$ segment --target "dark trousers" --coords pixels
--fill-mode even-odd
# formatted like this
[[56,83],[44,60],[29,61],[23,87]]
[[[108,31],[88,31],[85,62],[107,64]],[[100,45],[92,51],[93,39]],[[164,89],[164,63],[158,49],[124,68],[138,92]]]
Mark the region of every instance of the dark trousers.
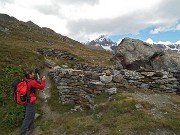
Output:
[[20,132],[20,135],[25,135],[26,133],[26,131],[34,129],[34,124],[35,110],[35,104],[26,104],[25,106],[24,104],[25,110],[25,118],[24,118]]

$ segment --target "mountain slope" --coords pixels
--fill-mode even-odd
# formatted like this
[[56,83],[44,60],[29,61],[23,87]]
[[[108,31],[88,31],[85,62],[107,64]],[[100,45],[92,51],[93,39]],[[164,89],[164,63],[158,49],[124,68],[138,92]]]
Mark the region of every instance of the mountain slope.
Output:
[[15,104],[12,100],[12,90],[11,85],[14,79],[23,77],[23,73],[24,69],[29,68],[33,69],[36,67],[43,67],[45,62],[45,58],[36,51],[41,48],[50,49],[54,49],[60,51],[61,53],[70,55],[77,58],[75,60],[69,60],[62,58],[47,56],[46,58],[50,59],[56,62],[60,65],[65,64],[71,66],[80,63],[96,65],[96,64],[101,65],[105,65],[110,64],[110,58],[111,54],[105,51],[97,51],[86,47],[80,43],[74,40],[60,34],[56,33],[52,30],[48,28],[42,28],[30,21],[28,22],[24,22],[20,21],[15,18],[5,14],[0,14],[0,91],[0,120],[1,118],[0,125],[0,131],[4,131],[7,135],[9,130],[12,130],[20,125],[23,117],[23,107]]
[[[52,48],[60,49],[60,50],[69,52],[78,57],[81,57],[81,59],[85,59],[86,62],[94,64],[99,61],[97,60],[102,58],[104,62],[104,58],[105,56],[106,57],[105,61],[107,61],[104,63],[108,63],[110,55],[112,55],[110,53],[103,51],[95,51],[86,47],[80,43],[74,40],[62,35],[57,33],[50,29],[44,27],[42,28],[30,21],[26,22],[23,22],[16,19],[15,18],[5,14],[0,14],[0,38],[1,42],[8,43],[13,45],[14,44],[18,45],[22,43],[21,45],[26,45],[24,46],[28,48],[29,46],[24,44],[34,45],[32,46],[34,47],[30,47],[31,50],[34,49],[41,47],[41,48],[45,47]],[[86,60],[86,59],[87,57],[90,57]],[[102,56],[103,53],[104,57]],[[91,62],[94,61],[93,63]],[[100,64],[102,63],[97,63]]]

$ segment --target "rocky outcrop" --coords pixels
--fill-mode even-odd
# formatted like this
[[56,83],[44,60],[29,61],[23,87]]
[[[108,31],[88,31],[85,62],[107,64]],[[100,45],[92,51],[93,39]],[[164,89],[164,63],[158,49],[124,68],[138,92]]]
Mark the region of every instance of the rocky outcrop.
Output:
[[31,28],[39,29],[40,27],[31,21],[29,21],[25,23],[28,27],[33,27]]
[[0,20],[7,21],[19,21],[17,19],[6,14],[1,14],[0,12]]
[[162,70],[176,69],[180,64],[180,55],[171,51],[165,51],[152,45],[147,43],[140,40],[126,38],[122,40],[122,41],[119,45],[113,57],[113,59],[116,63],[117,67],[131,70],[138,70],[144,68],[144,69],[159,70],[164,69]]
[[4,32],[8,32],[10,30],[8,28],[4,28],[0,26],[0,31]]

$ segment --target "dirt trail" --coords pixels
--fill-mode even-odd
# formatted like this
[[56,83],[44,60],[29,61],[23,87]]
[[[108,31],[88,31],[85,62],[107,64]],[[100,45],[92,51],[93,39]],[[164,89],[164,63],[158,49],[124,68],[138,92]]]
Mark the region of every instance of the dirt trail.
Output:
[[[47,104],[46,102],[43,102],[42,106],[43,114],[44,112],[43,117],[45,120],[57,120],[55,119],[59,116],[56,112],[52,111],[51,110],[49,105],[48,104],[48,98],[49,98],[51,97],[50,92],[51,86],[50,79],[48,75],[48,73],[49,69],[47,68],[45,68],[42,74],[43,75],[47,76],[46,77],[46,85],[44,91],[46,95],[47,100]],[[40,97],[45,100],[43,92],[41,92]]]
[[[48,75],[49,68],[46,67],[43,71],[42,74],[42,76],[46,76],[46,84],[44,89],[44,93],[40,91],[38,94],[39,94],[40,98],[44,99],[43,100],[42,104],[41,102],[41,107],[43,112],[42,119],[46,121],[47,120],[53,120],[51,121],[55,122],[59,116],[59,114],[53,111],[51,111],[51,109],[49,105],[48,104],[48,100],[51,96],[50,92],[51,86],[50,79]],[[37,127],[33,133],[32,135],[42,135],[42,130],[41,132],[40,127]],[[44,95],[45,92],[45,97]],[[45,98],[46,95],[46,100]],[[47,98],[47,103],[46,101]]]

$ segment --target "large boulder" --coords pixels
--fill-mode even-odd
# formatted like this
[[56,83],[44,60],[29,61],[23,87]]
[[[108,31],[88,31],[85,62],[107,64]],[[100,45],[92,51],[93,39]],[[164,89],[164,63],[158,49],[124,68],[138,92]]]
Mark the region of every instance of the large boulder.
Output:
[[133,70],[138,70],[143,68],[148,69],[160,70],[162,69],[166,70],[170,69],[174,69],[178,67],[179,64],[180,66],[180,54],[170,51],[166,51],[156,47],[152,45],[137,39],[126,38],[122,40],[122,41],[118,46],[113,57],[113,61],[114,59],[119,68],[123,68]]

